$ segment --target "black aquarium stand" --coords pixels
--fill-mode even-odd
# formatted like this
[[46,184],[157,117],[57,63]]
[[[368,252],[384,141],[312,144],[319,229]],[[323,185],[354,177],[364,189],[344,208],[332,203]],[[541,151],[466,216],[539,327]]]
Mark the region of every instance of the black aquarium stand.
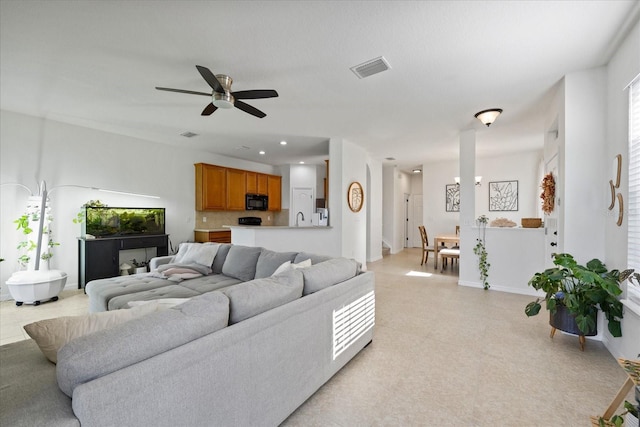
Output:
[[164,256],[168,255],[168,234],[161,235],[147,235],[127,236],[109,237],[92,239],[78,238],[78,289],[82,289],[91,280],[114,277],[119,275],[119,251],[131,249],[150,248],[155,247],[157,256]]

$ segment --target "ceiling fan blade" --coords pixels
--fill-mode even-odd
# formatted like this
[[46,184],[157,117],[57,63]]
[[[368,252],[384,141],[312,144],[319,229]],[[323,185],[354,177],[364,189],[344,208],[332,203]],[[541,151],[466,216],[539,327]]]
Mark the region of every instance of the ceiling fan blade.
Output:
[[267,115],[265,113],[252,106],[241,101],[236,99],[234,105],[237,108],[247,113],[255,116],[259,118],[263,118]]
[[204,109],[201,114],[203,116],[208,116],[210,115],[217,110],[217,107],[210,103]]
[[210,93],[208,93],[193,91],[178,89],[169,88],[161,87],[154,87],[158,90],[174,92],[190,94],[198,95],[202,95],[211,97],[213,95]]
[[207,68],[202,66],[196,65],[196,67],[206,82],[213,88],[215,92],[221,93],[225,93],[224,89],[213,73]]
[[279,96],[276,90],[247,90],[243,91],[231,92],[235,99],[257,99],[277,97]]

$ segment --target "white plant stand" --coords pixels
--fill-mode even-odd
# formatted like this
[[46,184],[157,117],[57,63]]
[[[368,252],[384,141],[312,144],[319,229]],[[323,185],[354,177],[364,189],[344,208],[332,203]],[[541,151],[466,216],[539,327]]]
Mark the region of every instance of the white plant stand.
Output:
[[67,274],[59,270],[41,270],[37,271],[21,271],[14,273],[7,281],[8,288],[11,295],[16,302],[17,306],[28,304],[39,305],[43,302],[48,300],[57,301],[59,294],[65,286],[67,278]]

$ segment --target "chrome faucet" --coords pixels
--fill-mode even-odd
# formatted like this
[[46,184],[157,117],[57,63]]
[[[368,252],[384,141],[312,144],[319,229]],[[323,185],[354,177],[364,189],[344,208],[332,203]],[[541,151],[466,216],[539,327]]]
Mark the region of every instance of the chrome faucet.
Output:
[[296,215],[296,227],[300,226],[299,225],[298,218],[300,215],[303,222],[305,219],[304,220],[304,215],[300,210]]

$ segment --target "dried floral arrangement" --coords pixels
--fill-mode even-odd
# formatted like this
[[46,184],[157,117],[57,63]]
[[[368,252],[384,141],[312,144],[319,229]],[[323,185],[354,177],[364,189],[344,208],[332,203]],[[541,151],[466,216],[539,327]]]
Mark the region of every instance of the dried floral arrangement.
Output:
[[490,227],[514,227],[518,224],[506,218],[498,218],[490,222]]
[[552,174],[548,173],[543,179],[542,182],[541,187],[543,191],[540,196],[542,200],[542,209],[545,214],[550,214],[554,209],[555,187],[555,181]]

